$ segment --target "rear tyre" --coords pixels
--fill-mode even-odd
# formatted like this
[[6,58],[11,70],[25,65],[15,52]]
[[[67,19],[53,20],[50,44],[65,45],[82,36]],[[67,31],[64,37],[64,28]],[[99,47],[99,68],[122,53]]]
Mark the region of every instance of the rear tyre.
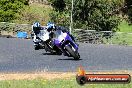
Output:
[[51,40],[47,40],[44,44],[45,49],[46,53],[47,51],[51,53],[54,53],[53,47],[51,43]]
[[80,56],[78,52],[76,52],[69,46],[65,46],[66,50],[70,53],[68,54],[71,54],[71,57],[72,55],[75,60],[79,60]]
[[35,44],[34,48],[35,50],[39,50],[39,46],[36,46]]
[[62,53],[58,47],[54,45],[53,47],[53,51],[54,50],[56,55],[62,55]]

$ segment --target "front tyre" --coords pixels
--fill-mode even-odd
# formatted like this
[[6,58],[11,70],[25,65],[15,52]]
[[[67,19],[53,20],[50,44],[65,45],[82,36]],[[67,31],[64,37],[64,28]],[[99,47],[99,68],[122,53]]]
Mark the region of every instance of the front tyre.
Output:
[[65,46],[65,48],[68,52],[75,60],[79,60],[80,57],[79,53],[74,51],[70,46]]

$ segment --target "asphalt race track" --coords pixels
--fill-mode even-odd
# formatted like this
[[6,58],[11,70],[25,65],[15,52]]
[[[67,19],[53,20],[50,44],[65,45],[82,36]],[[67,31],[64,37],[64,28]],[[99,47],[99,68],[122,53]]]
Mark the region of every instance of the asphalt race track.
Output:
[[43,50],[35,51],[33,47],[33,43],[32,40],[21,39],[11,38],[0,38],[0,72],[29,72],[40,71],[59,72],[57,71],[64,72],[73,72],[78,70],[76,69],[80,66],[83,66],[85,70],[90,71],[98,71],[112,70],[131,70],[132,68],[132,47],[130,46],[126,46],[108,45],[96,45],[80,43],[79,51],[81,56],[81,59],[77,61],[72,59],[71,57],[52,55],[49,53],[47,53]]

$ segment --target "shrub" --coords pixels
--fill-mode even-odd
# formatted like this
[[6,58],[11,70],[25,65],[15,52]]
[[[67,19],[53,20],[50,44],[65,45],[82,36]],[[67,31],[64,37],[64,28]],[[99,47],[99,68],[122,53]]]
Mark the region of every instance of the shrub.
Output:
[[[123,6],[123,0],[74,0],[73,18],[73,27],[75,28],[79,28],[91,30],[104,31],[117,31],[114,29],[116,29],[118,25],[120,20],[118,16],[120,7]],[[61,21],[59,20],[62,19],[63,21],[63,25],[65,25],[70,24],[70,18],[68,18],[68,17],[66,18],[67,15],[64,14],[68,14],[69,16],[70,17],[71,5],[71,0],[67,0],[62,2],[63,4],[64,2],[66,6],[61,7],[57,7],[57,4],[55,2],[59,1],[57,0],[49,0],[53,4],[51,4],[54,8],[56,12],[57,13],[51,13],[51,19],[58,24],[60,24]],[[67,21],[68,19],[69,21]]]

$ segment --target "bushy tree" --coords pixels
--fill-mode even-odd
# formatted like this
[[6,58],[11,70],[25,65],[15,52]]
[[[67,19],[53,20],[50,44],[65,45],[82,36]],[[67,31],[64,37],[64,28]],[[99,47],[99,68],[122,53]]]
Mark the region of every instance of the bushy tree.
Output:
[[132,24],[132,0],[125,0],[125,8],[123,10],[124,13],[127,14],[130,21]]
[[[122,5],[123,1],[124,0],[72,0],[74,1],[73,18],[74,28],[79,28],[92,30],[103,31],[110,31],[114,29],[118,26],[119,20],[118,15],[117,17],[118,11],[118,10],[123,4]],[[57,7],[53,6],[55,9],[63,9],[63,12],[67,13],[70,17],[71,7],[71,0],[66,0],[62,2],[66,4],[66,7],[65,5],[61,7]],[[57,3],[58,0],[51,0],[49,1],[53,1]],[[59,11],[60,13],[61,14],[63,13],[59,10],[55,10],[55,11]],[[55,15],[57,14],[52,14],[51,13],[52,17]],[[69,20],[70,20],[70,18],[66,18]],[[51,2],[52,4],[54,3],[52,2]],[[53,4],[56,5],[58,4]],[[56,15],[55,17],[57,17]]]
[[61,12],[60,14],[60,12],[52,11],[50,14],[51,21],[56,23],[57,25],[66,26],[64,27],[69,27],[70,25],[69,26],[70,21],[69,14],[65,12]]
[[49,0],[47,1],[51,2],[51,4],[56,11],[60,11],[61,12],[62,10],[63,12],[66,6],[65,0]]
[[[79,26],[84,29],[87,29],[101,31],[110,31],[114,29],[118,26],[119,20],[119,18],[117,17],[115,12],[118,12],[114,10],[118,9],[120,6],[121,5],[117,2],[115,2],[119,0],[112,1],[106,0],[77,0],[76,2],[75,0],[74,7],[74,12],[73,10],[74,15],[73,16],[75,23],[74,22],[75,27],[79,27]],[[81,25],[78,25],[79,24]]]
[[24,7],[24,5],[28,5],[28,0],[0,0],[0,21],[2,21],[6,22],[14,20],[19,14],[20,10],[20,9]]
[[71,8],[71,0],[48,0],[53,8],[53,10],[50,14],[51,21],[56,23],[57,25],[66,26],[64,27],[69,27],[70,25],[70,14],[71,10],[70,12]]

